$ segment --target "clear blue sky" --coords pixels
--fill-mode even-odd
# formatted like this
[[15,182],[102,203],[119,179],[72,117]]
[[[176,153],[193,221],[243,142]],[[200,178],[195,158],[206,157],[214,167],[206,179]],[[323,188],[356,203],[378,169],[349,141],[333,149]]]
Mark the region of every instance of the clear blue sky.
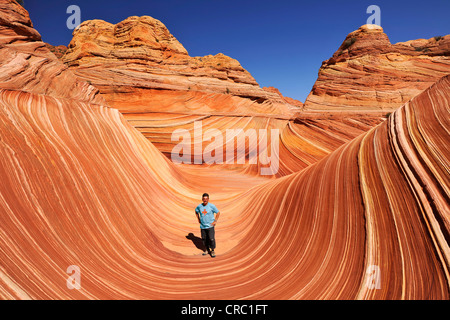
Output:
[[29,12],[35,27],[42,36],[43,40],[53,45],[69,44],[72,32],[65,26],[69,15],[65,11],[70,4],[78,5],[81,10],[81,20],[100,19],[113,23],[117,23],[132,15],[148,15],[161,20],[188,51],[191,56],[202,56],[221,52],[238,60],[244,68],[250,72],[261,86],[273,86],[278,88],[283,95],[298,99],[304,102],[314,83],[322,61],[328,59],[339,47],[347,35],[365,23],[370,15],[366,13],[367,6],[374,4],[381,8],[381,24],[392,43],[421,38],[450,34],[450,0],[409,1],[351,0],[316,1],[220,0],[130,0],[123,1],[111,0],[24,0],[26,8]]

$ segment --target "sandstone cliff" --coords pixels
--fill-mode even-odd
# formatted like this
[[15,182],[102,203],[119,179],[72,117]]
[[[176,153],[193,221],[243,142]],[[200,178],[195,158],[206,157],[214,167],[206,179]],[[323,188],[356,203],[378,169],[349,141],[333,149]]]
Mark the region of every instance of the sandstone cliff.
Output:
[[[0,55],[1,59],[0,70],[0,81],[2,88],[15,90],[19,89],[24,91],[41,94],[47,94],[63,98],[68,98],[97,103],[103,103],[104,99],[100,97],[98,89],[77,78],[62,64],[58,61],[41,40],[41,36],[33,27],[27,11],[20,5],[13,5],[14,1],[1,1],[0,6]],[[60,85],[61,81],[65,86]]]
[[139,17],[133,16],[115,25],[101,20],[84,21],[74,32],[72,40],[62,60],[79,77],[95,85],[110,104],[124,112],[142,112],[157,111],[203,113],[211,114],[215,113],[262,114],[289,117],[297,107],[289,104],[277,94],[262,89],[251,75],[242,67],[238,61],[220,53],[203,57],[191,57],[183,46],[169,31],[161,21],[148,16]]
[[331,58],[323,62],[318,74],[318,78],[304,104],[304,110],[337,111],[383,111],[390,112],[424,90],[443,76],[450,73],[450,35],[428,39],[419,39],[392,45],[381,27],[374,25],[365,25],[348,35],[340,47]]

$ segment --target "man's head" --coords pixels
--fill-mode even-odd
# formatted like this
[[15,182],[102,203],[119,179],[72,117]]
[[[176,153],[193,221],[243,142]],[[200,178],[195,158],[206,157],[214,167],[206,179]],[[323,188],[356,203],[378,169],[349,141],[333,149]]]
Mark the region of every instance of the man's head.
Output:
[[205,204],[205,207],[208,203],[209,199],[209,195],[208,193],[204,193],[202,196],[202,201],[204,206]]

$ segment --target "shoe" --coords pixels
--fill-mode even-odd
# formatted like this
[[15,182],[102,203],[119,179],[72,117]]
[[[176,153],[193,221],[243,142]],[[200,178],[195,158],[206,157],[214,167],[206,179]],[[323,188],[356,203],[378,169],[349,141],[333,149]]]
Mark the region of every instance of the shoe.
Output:
[[204,256],[208,255],[208,251],[207,250],[203,252],[202,255]]
[[215,257],[216,256],[214,251],[211,252],[211,257]]

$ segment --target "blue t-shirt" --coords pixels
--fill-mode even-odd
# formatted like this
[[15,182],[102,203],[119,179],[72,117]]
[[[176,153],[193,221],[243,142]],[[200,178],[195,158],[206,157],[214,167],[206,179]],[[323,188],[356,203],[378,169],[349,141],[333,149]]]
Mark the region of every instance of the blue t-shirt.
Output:
[[219,212],[215,205],[211,203],[207,202],[209,203],[205,207],[202,203],[197,206],[195,210],[199,215],[200,221],[200,228],[203,229],[212,228],[211,223],[214,222],[215,218],[214,214]]

